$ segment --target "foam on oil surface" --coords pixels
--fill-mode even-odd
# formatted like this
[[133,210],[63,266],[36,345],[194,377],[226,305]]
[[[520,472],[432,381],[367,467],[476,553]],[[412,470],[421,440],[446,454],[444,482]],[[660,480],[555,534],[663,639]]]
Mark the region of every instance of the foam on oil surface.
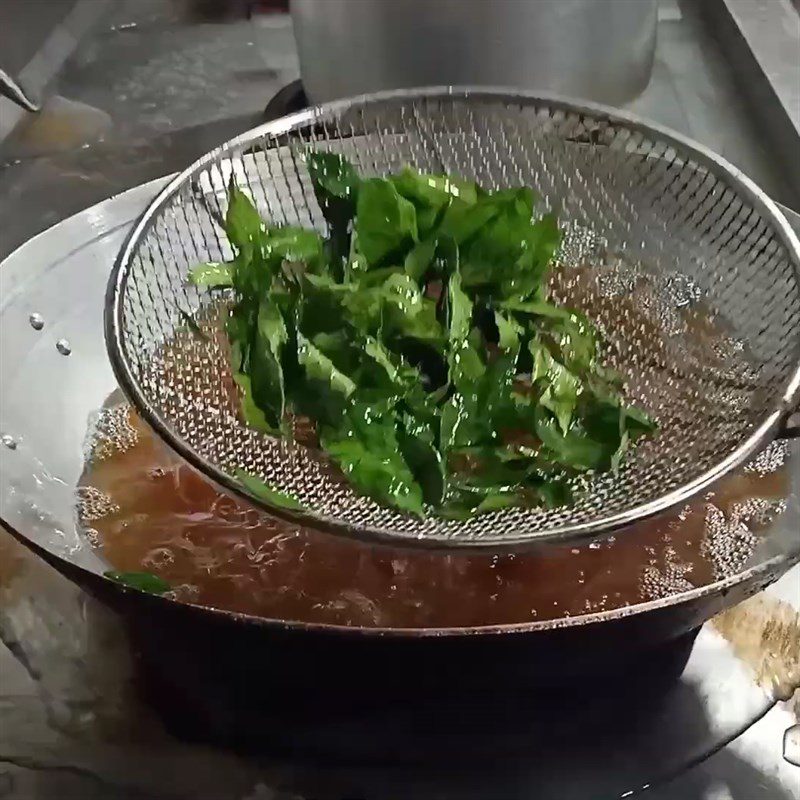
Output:
[[153,571],[171,584],[174,599],[276,618],[361,626],[432,627],[510,623],[573,617],[677,594],[741,571],[752,558],[766,528],[785,510],[787,449],[775,444],[712,493],[676,512],[605,540],[520,555],[456,554],[378,548],[291,526],[222,493],[167,450],[127,405],[118,403],[99,412],[87,441],[87,467],[75,501],[87,538],[116,569]]

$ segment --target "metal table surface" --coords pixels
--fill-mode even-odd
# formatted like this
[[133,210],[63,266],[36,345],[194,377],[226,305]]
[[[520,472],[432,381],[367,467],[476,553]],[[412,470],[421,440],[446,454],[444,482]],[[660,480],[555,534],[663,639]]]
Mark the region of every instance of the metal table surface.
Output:
[[[201,22],[189,17],[186,4],[164,0],[124,0],[115,4],[84,0],[78,6],[94,2],[106,12],[78,43],[59,71],[40,118],[24,121],[0,145],[0,258],[40,231],[87,206],[150,179],[171,173],[218,143],[256,123],[268,98],[299,73],[289,19],[283,15]],[[797,192],[773,157],[722,55],[689,9],[669,0],[660,4],[656,64],[650,87],[629,107],[708,144],[746,172],[782,203],[800,209]],[[0,754],[0,798],[152,798],[137,782],[113,782],[132,765],[115,763],[115,771],[95,772],[75,755],[79,747],[63,743],[63,728],[74,724],[77,741],[83,736],[80,717],[59,718],[66,697],[73,707],[92,695],[92,681],[102,682],[102,675],[61,668],[58,637],[53,640],[52,669],[26,671],[7,648],[0,646],[0,742],[14,742],[5,720],[14,719],[33,749]],[[777,707],[725,750],[676,781],[649,794],[660,800],[792,800],[800,797],[800,771],[781,760],[781,736],[796,712],[786,703]],[[241,766],[226,763],[241,789],[240,800],[276,800],[279,796]],[[29,620],[36,621],[36,603],[58,602],[61,579],[44,571],[42,596],[27,598]],[[219,786],[216,775],[202,775],[204,754],[197,750],[178,765],[194,775],[194,786]],[[800,585],[797,569],[783,580],[780,591],[795,596]],[[116,642],[99,639],[88,642],[94,653],[113,650]],[[110,758],[134,761],[142,754],[117,750]],[[0,555],[10,558],[6,533],[0,532]],[[157,760],[142,759],[142,769],[159,769]],[[208,771],[224,768],[210,757]],[[113,627],[104,628],[106,637],[115,638]],[[30,558],[16,548],[13,558]],[[165,796],[184,796],[177,790]],[[3,561],[0,556],[0,591]],[[103,719],[91,723],[102,728]]]
[[[75,5],[84,28],[88,9],[100,17],[93,32],[85,36],[61,69],[39,116],[23,120],[3,142],[0,124],[0,257],[59,220],[128,187],[176,171],[213,146],[259,122],[263,108],[276,91],[299,75],[290,19],[282,14],[255,16],[251,21],[235,18],[215,23],[192,18],[186,10],[193,3],[176,0],[79,0]],[[694,13],[698,4],[662,0],[659,11],[658,40],[653,76],[647,90],[629,106],[634,111],[695,138],[727,158],[762,186],[774,199],[800,211],[800,186],[793,184],[760,123],[766,121],[754,111],[736,83],[731,66]],[[12,114],[8,102],[0,97],[0,120]]]

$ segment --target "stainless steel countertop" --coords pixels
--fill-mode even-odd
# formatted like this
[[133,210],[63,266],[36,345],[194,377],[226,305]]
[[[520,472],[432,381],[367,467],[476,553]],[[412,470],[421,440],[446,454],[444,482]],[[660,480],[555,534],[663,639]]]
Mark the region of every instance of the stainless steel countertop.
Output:
[[[278,89],[299,75],[290,18],[280,14],[201,23],[187,15],[187,4],[168,0],[122,0],[80,41],[56,79],[41,115],[25,119],[0,146],[0,257],[28,238],[72,213],[139,183],[177,170],[214,145],[258,122],[265,104]],[[777,200],[800,209],[800,187],[792,186],[756,124],[724,57],[695,13],[697,4],[662,0],[659,11],[658,41],[654,71],[649,87],[629,108],[702,141],[741,168]]]

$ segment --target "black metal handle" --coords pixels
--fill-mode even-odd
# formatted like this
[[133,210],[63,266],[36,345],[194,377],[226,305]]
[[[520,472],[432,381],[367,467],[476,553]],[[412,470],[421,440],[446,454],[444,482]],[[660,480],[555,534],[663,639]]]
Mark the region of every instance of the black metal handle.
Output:
[[0,95],[5,96],[24,109],[31,112],[35,112],[39,110],[40,106],[30,98],[18,83],[7,74],[4,70],[0,69]]
[[[777,435],[781,438],[796,438],[800,437],[800,406],[797,406],[794,411],[790,411],[784,419],[782,424],[782,428]],[[778,205],[780,209],[793,229],[800,235],[800,214],[793,210],[779,203]]]
[[778,438],[796,438],[800,437],[800,409],[796,409],[795,411],[790,413],[786,416],[778,433]]

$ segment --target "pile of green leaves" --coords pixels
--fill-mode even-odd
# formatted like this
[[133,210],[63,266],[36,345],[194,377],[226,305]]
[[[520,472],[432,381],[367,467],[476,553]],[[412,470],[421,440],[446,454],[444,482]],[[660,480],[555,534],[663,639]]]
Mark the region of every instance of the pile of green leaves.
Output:
[[[228,326],[235,378],[241,390],[243,415],[251,426],[287,437],[292,415],[315,421],[320,446],[360,492],[413,514],[433,513],[458,518],[511,505],[560,504],[569,501],[568,479],[576,474],[615,468],[632,441],[655,428],[644,413],[621,402],[617,379],[597,363],[598,333],[586,317],[547,301],[545,285],[548,268],[561,241],[556,219],[548,214],[534,221],[534,193],[527,187],[488,191],[467,180],[406,170],[386,178],[362,178],[348,161],[332,153],[314,152],[305,156],[314,190],[329,227],[327,239],[312,229],[264,223],[247,195],[231,184],[224,228],[236,254],[232,262],[199,265],[191,275],[195,285],[234,288],[236,301]],[[275,503],[286,498],[273,491]]]

